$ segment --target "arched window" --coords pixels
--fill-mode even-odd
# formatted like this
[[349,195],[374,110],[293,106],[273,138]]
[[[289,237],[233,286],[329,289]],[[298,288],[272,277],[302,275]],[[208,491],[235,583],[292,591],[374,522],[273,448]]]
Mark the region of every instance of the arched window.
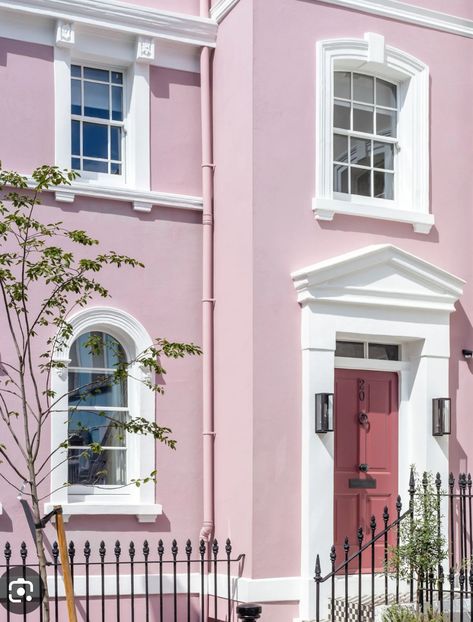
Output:
[[384,36],[374,33],[366,33],[363,39],[338,39],[319,41],[317,45],[316,148],[316,194],[313,201],[313,210],[317,220],[332,220],[336,214],[342,214],[410,223],[417,233],[429,233],[435,219],[429,210],[429,71],[426,65],[409,54],[385,44]]
[[[61,367],[52,371],[51,388],[59,399],[55,405],[51,418],[51,500],[45,504],[45,511],[49,511],[55,505],[62,505],[65,519],[72,515],[136,515],[140,522],[153,522],[162,511],[162,506],[155,501],[155,485],[151,482],[137,488],[132,481],[145,478],[155,469],[155,441],[150,435],[126,433],[113,423],[140,416],[155,422],[155,394],[145,383],[150,380],[149,370],[136,362],[136,357],[154,343],[145,329],[131,314],[109,307],[93,307],[81,311],[69,319],[72,330],[71,339],[54,353],[54,360],[61,362]],[[118,363],[129,362],[129,378],[117,382],[112,378]],[[103,446],[103,451],[97,453],[95,444]],[[69,448],[62,447],[67,440]]]
[[[124,486],[127,482],[127,435],[120,426],[129,415],[127,378],[116,379],[114,375],[118,364],[128,361],[125,352],[119,341],[107,333],[95,331],[84,333],[73,342],[70,351],[70,362],[68,370],[69,409],[68,428],[69,453],[68,460],[68,481],[71,486],[78,485]],[[93,451],[94,444],[102,447],[102,451]]]

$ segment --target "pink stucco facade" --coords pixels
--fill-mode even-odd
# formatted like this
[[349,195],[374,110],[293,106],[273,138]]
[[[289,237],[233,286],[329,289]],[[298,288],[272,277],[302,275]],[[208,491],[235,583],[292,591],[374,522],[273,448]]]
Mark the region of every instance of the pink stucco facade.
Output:
[[[133,4],[153,12],[153,25],[128,21],[99,14],[77,18],[74,44],[56,34],[58,14],[37,17],[33,11],[21,27],[17,13],[5,10],[5,26],[0,27],[0,158],[2,166],[28,175],[38,164],[64,164],[60,117],[68,119],[69,111],[60,109],[71,93],[66,69],[76,62],[95,66],[117,67],[144,80],[139,92],[147,105],[128,109],[126,150],[134,150],[140,169],[117,184],[115,180],[83,179],[62,195],[45,194],[41,217],[85,230],[100,239],[100,245],[139,258],[147,266],[138,273],[125,268],[103,274],[112,299],[98,302],[130,314],[152,336],[202,344],[203,204],[202,164],[213,169],[213,394],[214,430],[203,430],[202,358],[168,362],[165,395],[156,397],[156,420],[172,428],[178,451],[155,447],[155,462],[158,473],[153,502],[163,507],[153,522],[139,523],[134,515],[72,515],[67,525],[68,536],[81,544],[87,538],[94,548],[106,537],[107,543],[163,539],[168,548],[172,539],[198,541],[205,507],[202,432],[215,434],[213,463],[214,533],[220,542],[231,537],[235,552],[246,554],[242,573],[251,597],[264,603],[264,620],[286,622],[313,618],[312,567],[317,552],[327,554],[331,541],[316,534],[320,524],[319,508],[329,508],[328,523],[332,522],[331,462],[317,472],[320,456],[331,451],[314,443],[313,421],[306,425],[313,392],[333,390],[335,338],[391,340],[409,351],[413,343],[428,343],[428,326],[441,326],[444,349],[401,360],[414,389],[402,402],[402,421],[413,422],[420,407],[427,418],[435,387],[416,382],[416,365],[434,366],[453,405],[452,434],[435,446],[425,425],[422,454],[400,449],[399,492],[405,493],[405,466],[418,459],[420,467],[457,473],[472,470],[473,438],[469,411],[473,396],[471,364],[462,356],[462,348],[473,348],[473,262],[471,257],[473,132],[472,9],[468,0],[450,0],[446,16],[431,13],[447,10],[443,0],[419,0],[404,13],[385,15],[379,1],[369,13],[337,1],[299,0],[240,0],[233,3],[214,2],[204,35],[192,19],[200,13],[199,0],[136,0]],[[418,232],[400,219],[335,213],[333,220],[314,219],[313,200],[319,196],[317,150],[320,108],[325,105],[318,76],[320,42],[343,39],[366,41],[365,33],[374,33],[385,51],[392,47],[428,67],[428,212],[435,221],[429,232]],[[409,312],[393,310],[376,300],[342,307],[350,286],[378,294],[382,279],[349,273],[345,253],[369,253],[373,245],[394,245],[408,268],[390,274],[390,283],[409,299]],[[202,162],[201,74],[198,60],[204,36],[214,48],[211,63],[213,162]],[[14,490],[1,487],[0,544],[8,539],[17,548],[28,529]],[[435,270],[446,271],[448,284],[464,282],[453,312],[433,306]],[[327,281],[339,292],[328,302],[313,284],[321,273],[320,262],[339,261],[353,283],[343,281],[335,268]],[[418,259],[431,265],[412,286],[402,280]],[[308,273],[307,300],[297,296],[293,273],[304,270]],[[330,352],[332,367],[319,366],[313,353]],[[383,63],[378,59],[367,72],[383,77]],[[152,53],[138,51],[141,38],[156,47]],[[349,329],[333,328],[345,312]],[[45,530],[49,547],[55,538],[52,525]],[[51,481],[42,484],[46,504],[49,500]],[[320,337],[325,331],[334,338],[320,347]],[[45,457],[51,450],[48,439],[42,450]],[[2,361],[10,354],[0,348]]]

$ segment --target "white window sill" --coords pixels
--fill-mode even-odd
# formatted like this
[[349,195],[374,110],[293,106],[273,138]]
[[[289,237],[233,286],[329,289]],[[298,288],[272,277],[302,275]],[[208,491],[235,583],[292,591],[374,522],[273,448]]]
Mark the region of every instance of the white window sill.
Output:
[[428,234],[434,224],[434,215],[427,213],[410,211],[404,210],[398,207],[387,207],[384,205],[369,205],[362,202],[347,201],[343,200],[326,198],[314,198],[312,207],[316,219],[321,220],[329,221],[333,220],[335,214],[349,215],[411,224],[416,233]]
[[3,506],[1,502],[0,504],[0,515],[4,514],[3,513]]
[[[64,521],[67,522],[71,516],[126,516],[135,515],[140,523],[150,523],[155,522],[156,518],[163,513],[161,504],[143,504],[139,503],[133,504],[115,503],[111,500],[110,502],[97,504],[99,503],[80,502],[72,503],[62,503]],[[58,503],[44,503],[44,509],[45,513],[51,512]]]

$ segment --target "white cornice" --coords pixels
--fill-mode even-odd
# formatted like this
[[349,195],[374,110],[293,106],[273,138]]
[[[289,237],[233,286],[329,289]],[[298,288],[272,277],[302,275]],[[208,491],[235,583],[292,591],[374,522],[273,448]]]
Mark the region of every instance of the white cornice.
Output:
[[238,5],[239,0],[218,0],[211,9],[210,13],[212,18],[219,24],[223,19],[233,8],[237,3]]
[[438,30],[444,31],[463,36],[473,38],[473,20],[405,3],[398,0],[323,0],[324,3],[349,8],[359,12],[369,13],[395,19],[404,22],[412,23]]
[[180,42],[194,45],[215,47],[217,31],[217,23],[212,19],[204,18],[165,11],[126,3],[115,0],[0,0],[0,8],[17,13],[34,15],[49,18],[63,20],[77,24],[106,30]]
[[77,182],[68,186],[64,186],[55,190],[55,199],[60,202],[70,203],[74,202],[76,196],[84,196],[131,203],[135,211],[150,212],[153,206],[159,206],[198,211],[202,211],[202,197],[161,192],[136,190],[128,188],[102,186],[102,185]]

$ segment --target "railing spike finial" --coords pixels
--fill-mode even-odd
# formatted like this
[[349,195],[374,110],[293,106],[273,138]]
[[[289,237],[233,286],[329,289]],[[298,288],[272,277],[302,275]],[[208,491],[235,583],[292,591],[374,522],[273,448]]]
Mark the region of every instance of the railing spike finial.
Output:
[[86,560],[88,560],[90,557],[91,553],[91,549],[90,542],[87,540],[85,541],[83,553]]
[[11,550],[11,546],[9,542],[6,542],[4,550],[4,556],[6,560],[9,560],[11,557],[12,552]]
[[320,557],[318,553],[316,557],[315,568],[315,581],[320,581],[321,575],[321,570]]
[[451,492],[453,492],[453,490],[455,483],[455,479],[453,473],[454,472],[450,472],[449,477],[449,487]]
[[383,516],[383,520],[385,524],[386,526],[389,520],[389,510],[387,504],[385,507],[384,505]]
[[437,489],[437,492],[440,492],[441,484],[441,476],[439,472],[437,472],[435,480],[435,485]]
[[357,538],[360,549],[361,548],[363,540],[364,535],[363,532],[363,528],[360,526],[358,529],[357,534]]
[[414,468],[412,465],[410,470],[409,485],[409,492],[410,494],[414,494],[415,492],[415,481]]
[[376,518],[374,514],[371,516],[370,523],[370,527],[373,537],[373,535],[376,530],[377,523],[376,522]]
[[230,556],[232,551],[232,547],[230,538],[227,538],[225,548],[228,557],[229,556]]
[[424,471],[423,474],[422,481],[422,485],[424,489],[424,493],[426,491],[428,484],[428,476],[427,471]]
[[348,536],[346,536],[344,542],[343,547],[346,554],[348,554],[348,552],[350,548],[349,540]]
[[472,480],[471,473],[468,473],[467,479],[467,483],[470,494],[471,492],[472,484]]
[[129,547],[129,556],[131,561],[133,561],[136,553],[135,546],[133,541],[131,541]]
[[331,546],[330,555],[330,559],[332,566],[335,564],[336,558],[336,546],[334,545]]
[[402,500],[400,495],[398,495],[396,501],[396,509],[399,515],[401,513],[402,509]]
[[161,538],[158,543],[158,553],[160,560],[162,559],[164,552],[164,546],[163,541]]

